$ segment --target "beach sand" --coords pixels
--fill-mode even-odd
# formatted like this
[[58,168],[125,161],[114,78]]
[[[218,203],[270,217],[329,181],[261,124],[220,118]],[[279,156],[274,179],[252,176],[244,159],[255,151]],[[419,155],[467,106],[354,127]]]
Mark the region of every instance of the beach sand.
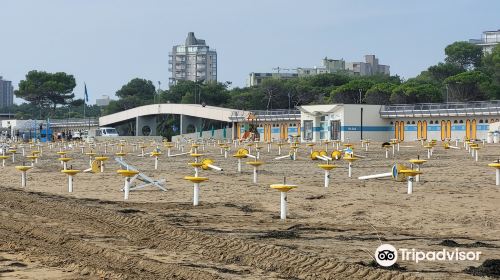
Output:
[[[182,177],[195,174],[188,163],[194,160],[189,156],[167,157],[166,153],[159,158],[159,169],[154,171],[154,158],[128,154],[124,160],[153,178],[166,179],[167,192],[150,187],[132,192],[128,201],[123,201],[123,178],[117,174],[118,164],[113,160],[107,161],[105,173],[79,173],[74,179],[74,193],[67,193],[67,176],[61,173],[56,151],[45,147],[43,155],[33,169],[28,171],[28,180],[26,189],[20,187],[21,174],[9,160],[0,173],[0,278],[5,279],[328,279],[481,279],[463,272],[470,266],[479,266],[487,259],[500,259],[500,187],[495,185],[495,170],[487,165],[500,157],[500,144],[488,144],[480,150],[480,159],[477,163],[463,150],[445,149],[438,143],[432,158],[422,166],[421,182],[414,184],[413,194],[407,195],[407,182],[398,182],[389,178],[360,181],[357,176],[390,172],[394,162],[407,164],[407,160],[418,157],[426,158],[428,152],[417,142],[405,142],[399,152],[387,159],[379,143],[372,143],[367,153],[355,142],[355,152],[367,157],[353,163],[353,178],[348,178],[347,162],[333,161],[338,167],[331,171],[330,187],[324,188],[324,171],[316,166],[322,162],[309,159],[309,149],[302,143],[296,162],[289,159],[273,160],[277,155],[276,145],[269,154],[265,147],[261,151],[261,160],[265,162],[259,173],[258,184],[252,184],[252,168],[243,163],[243,173],[237,173],[237,160],[231,156],[235,151],[234,146],[225,160],[218,147],[206,147],[203,158],[212,158],[224,171],[202,170],[199,175],[210,178],[200,188],[200,206],[192,207],[193,185]],[[381,243],[389,243],[396,247],[432,251],[461,249],[482,252],[479,261],[398,261],[398,270],[388,270],[369,266],[375,250]],[[280,194],[268,185],[283,182],[283,178],[299,187],[288,192],[288,220],[279,220]],[[77,148],[69,152],[73,169],[87,169],[89,164],[88,158]]]

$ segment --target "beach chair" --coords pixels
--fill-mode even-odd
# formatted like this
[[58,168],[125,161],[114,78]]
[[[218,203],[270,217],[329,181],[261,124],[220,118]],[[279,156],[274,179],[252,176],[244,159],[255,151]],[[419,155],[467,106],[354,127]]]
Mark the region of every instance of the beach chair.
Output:
[[157,180],[154,179],[141,172],[136,168],[127,163],[119,158],[115,158],[115,161],[119,163],[123,169],[134,170],[139,172],[138,174],[131,178],[130,182],[131,184],[136,180],[143,182],[143,184],[133,186],[132,184],[130,190],[131,191],[136,190],[144,188],[148,186],[152,186],[158,188],[163,191],[166,191],[164,184],[166,180],[165,179]]
[[83,172],[86,173],[99,173],[101,168],[101,162],[97,161],[98,160],[93,160],[91,163],[90,168],[84,170]]

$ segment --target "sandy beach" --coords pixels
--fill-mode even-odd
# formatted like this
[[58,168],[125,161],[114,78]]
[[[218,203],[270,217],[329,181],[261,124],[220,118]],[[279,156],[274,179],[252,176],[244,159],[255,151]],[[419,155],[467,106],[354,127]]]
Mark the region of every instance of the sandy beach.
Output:
[[[368,153],[355,142],[355,152],[365,157],[353,163],[353,178],[348,178],[347,161],[333,161],[337,167],[331,173],[330,186],[325,189],[323,172],[309,156],[309,148],[301,144],[296,162],[289,159],[277,160],[277,146],[273,146],[270,154],[264,147],[261,151],[261,160],[265,162],[259,173],[258,184],[252,184],[252,168],[243,163],[243,173],[237,173],[237,160],[231,156],[236,151],[233,146],[226,160],[217,147],[206,147],[203,158],[212,158],[224,171],[203,170],[199,174],[210,179],[201,185],[200,206],[192,207],[193,185],[183,177],[193,174],[193,168],[187,164],[193,160],[190,156],[167,157],[165,147],[159,159],[159,169],[154,171],[154,158],[137,156],[138,151],[129,154],[123,159],[154,179],[166,179],[166,192],[151,187],[131,192],[128,202],[123,200],[123,178],[115,172],[120,166],[112,159],[107,162],[104,173],[81,173],[75,176],[73,193],[68,193],[66,174],[62,174],[57,152],[44,147],[43,154],[33,169],[28,171],[27,188],[21,188],[21,174],[8,159],[0,175],[0,275],[2,279],[419,279],[485,279],[463,272],[470,266],[479,267],[486,259],[500,259],[500,187],[495,185],[495,170],[487,165],[500,157],[500,144],[488,144],[480,150],[479,162],[475,162],[464,150],[444,149],[439,142],[431,159],[422,166],[421,182],[415,183],[413,194],[407,195],[407,183],[395,181],[389,178],[358,181],[358,176],[389,172],[395,162],[409,165],[407,161],[418,156],[426,159],[427,151],[417,142],[404,142],[399,152],[387,159],[380,143],[371,143]],[[425,251],[451,250],[455,249],[481,251],[480,261],[398,262],[398,269],[392,270],[371,267],[372,256],[380,243],[389,243],[398,248],[414,248]],[[288,193],[288,220],[279,220],[280,194],[268,186],[284,180],[299,187]],[[87,169],[89,164],[88,157],[77,148],[67,152],[74,159],[67,164],[76,169]],[[18,153],[16,166],[23,157]]]

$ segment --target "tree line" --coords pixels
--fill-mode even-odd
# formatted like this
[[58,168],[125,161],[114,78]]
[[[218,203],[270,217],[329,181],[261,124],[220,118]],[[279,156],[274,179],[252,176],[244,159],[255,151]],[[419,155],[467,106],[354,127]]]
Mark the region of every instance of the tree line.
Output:
[[[158,90],[150,80],[136,78],[121,87],[116,93],[117,100],[113,100],[102,111],[96,106],[86,106],[86,114],[91,117],[118,112],[139,106],[156,103],[194,103],[238,109],[253,110],[292,109],[297,105],[335,103],[390,104],[402,104],[448,102],[461,102],[500,99],[500,45],[496,46],[491,53],[483,54],[482,47],[466,42],[455,42],[445,48],[445,60],[422,71],[418,76],[405,80],[396,75],[355,76],[344,73],[323,74],[289,79],[272,78],[264,80],[260,85],[249,87],[231,87],[231,82],[202,82],[180,81],[166,90]],[[14,94],[28,102],[8,108],[2,108],[4,112],[16,112],[17,118],[47,118],[83,117],[83,99],[74,99],[73,91],[76,84],[74,77],[65,73],[49,73],[41,71],[30,71],[19,85],[19,89]]]

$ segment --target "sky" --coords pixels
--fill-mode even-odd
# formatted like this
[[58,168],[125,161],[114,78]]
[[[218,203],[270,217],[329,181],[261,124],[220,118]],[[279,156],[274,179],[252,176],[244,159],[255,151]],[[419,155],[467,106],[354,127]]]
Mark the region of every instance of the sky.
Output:
[[160,80],[162,89],[166,88],[171,74],[168,70],[168,54],[174,45],[183,43],[188,32],[194,32],[197,38],[205,39],[209,46],[218,52],[218,81],[231,81],[234,86],[245,86],[249,72],[272,72],[275,67],[290,68],[320,66],[323,57],[353,61],[362,61],[365,54],[376,54],[380,64],[390,65],[391,73],[408,79],[444,59],[444,48],[451,43],[480,37],[483,31],[500,29],[500,1],[496,0],[364,0],[313,0],[303,1],[281,0],[204,0],[177,1],[157,0],[88,0],[82,1],[60,0],[0,0],[0,76],[12,81],[15,88],[30,70],[67,73],[74,75],[78,85],[74,91],[77,97],[83,97],[83,84],[87,84],[90,103],[104,94],[114,97],[115,92],[132,79],[137,77],[152,80],[156,86]]

